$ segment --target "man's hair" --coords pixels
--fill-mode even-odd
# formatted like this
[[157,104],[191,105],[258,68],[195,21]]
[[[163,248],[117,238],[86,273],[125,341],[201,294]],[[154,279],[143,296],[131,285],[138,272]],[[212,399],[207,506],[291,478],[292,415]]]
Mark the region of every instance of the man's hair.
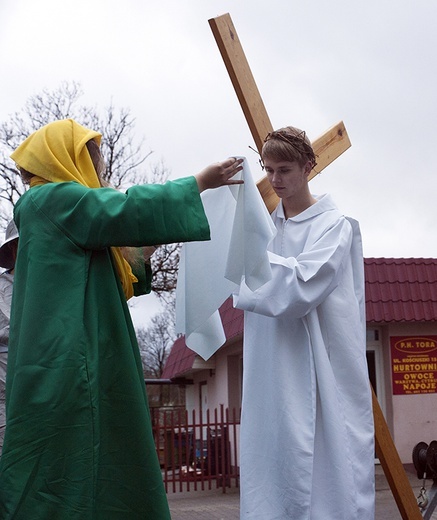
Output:
[[310,142],[305,132],[297,128],[291,126],[287,126],[279,129],[268,134],[265,139],[261,154],[262,159],[269,158],[273,160],[280,161],[298,162],[299,166],[304,166],[309,160],[313,169],[316,164],[316,157]]

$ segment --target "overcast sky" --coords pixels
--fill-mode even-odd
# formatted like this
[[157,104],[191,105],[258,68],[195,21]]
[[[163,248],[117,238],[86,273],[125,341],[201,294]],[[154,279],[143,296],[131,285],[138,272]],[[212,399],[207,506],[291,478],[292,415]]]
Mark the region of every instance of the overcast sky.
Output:
[[63,80],[80,82],[85,93],[82,103],[104,107],[112,101],[115,106],[129,108],[136,119],[136,129],[157,162],[162,160],[175,178],[196,173],[206,165],[231,155],[247,155],[254,177],[261,177],[256,154],[249,149],[253,141],[208,23],[209,18],[230,13],[274,128],[289,124],[305,129],[312,140],[343,119],[353,146],[312,182],[312,192],[319,194],[329,191],[342,211],[360,221],[365,256],[398,257],[437,257],[436,227],[437,215],[437,64],[437,3],[431,0],[369,0],[365,2],[313,0],[230,1],[208,0],[126,0],[119,2],[112,0],[2,0],[0,7],[0,61],[1,81],[0,120],[21,109],[29,97],[45,88],[56,89]]

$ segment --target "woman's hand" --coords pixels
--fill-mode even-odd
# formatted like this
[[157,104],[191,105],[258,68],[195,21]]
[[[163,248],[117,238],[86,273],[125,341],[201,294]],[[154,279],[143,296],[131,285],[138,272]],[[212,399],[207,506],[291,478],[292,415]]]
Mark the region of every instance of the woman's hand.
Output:
[[243,184],[244,180],[232,180],[233,176],[243,169],[242,162],[243,164],[244,159],[236,159],[233,157],[224,161],[213,164],[207,167],[195,176],[199,189],[199,193],[207,189],[215,188],[226,185]]

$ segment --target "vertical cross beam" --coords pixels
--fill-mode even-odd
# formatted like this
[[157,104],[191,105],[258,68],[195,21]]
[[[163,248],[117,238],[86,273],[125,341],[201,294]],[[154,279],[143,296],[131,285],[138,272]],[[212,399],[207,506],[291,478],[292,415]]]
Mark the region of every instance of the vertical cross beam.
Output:
[[[273,128],[236,32],[229,13],[209,20],[209,23],[245,116],[257,148],[260,153],[266,135],[273,130]],[[414,494],[403,467],[376,396],[372,389],[376,452],[384,471],[403,520],[422,520],[422,516],[418,507]],[[317,164],[309,178],[313,178],[351,146],[344,124],[340,122],[312,143],[317,159]],[[279,200],[265,177],[256,184],[270,212],[276,207]]]

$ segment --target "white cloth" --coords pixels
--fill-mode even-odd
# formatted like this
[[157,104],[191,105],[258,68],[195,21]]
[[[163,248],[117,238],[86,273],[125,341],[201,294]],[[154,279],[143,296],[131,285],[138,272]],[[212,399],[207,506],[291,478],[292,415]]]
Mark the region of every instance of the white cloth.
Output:
[[187,346],[207,360],[226,340],[218,310],[220,306],[238,287],[243,275],[249,287],[255,290],[271,279],[271,271],[267,253],[267,246],[276,233],[274,226],[250,172],[248,164],[244,159],[243,170],[240,174],[245,184],[228,186],[202,192],[202,199],[211,230],[211,242],[191,242],[183,245],[180,259],[176,297],[176,332],[184,333]]
[[329,196],[325,195],[298,216],[285,220],[281,203],[271,216],[278,232],[268,249],[273,278],[256,291],[252,291],[243,283],[238,294],[233,295],[235,306],[245,310],[243,398],[240,445],[241,499],[241,520],[374,520],[374,436],[372,407],[365,352],[364,270],[358,223],[342,216]]

